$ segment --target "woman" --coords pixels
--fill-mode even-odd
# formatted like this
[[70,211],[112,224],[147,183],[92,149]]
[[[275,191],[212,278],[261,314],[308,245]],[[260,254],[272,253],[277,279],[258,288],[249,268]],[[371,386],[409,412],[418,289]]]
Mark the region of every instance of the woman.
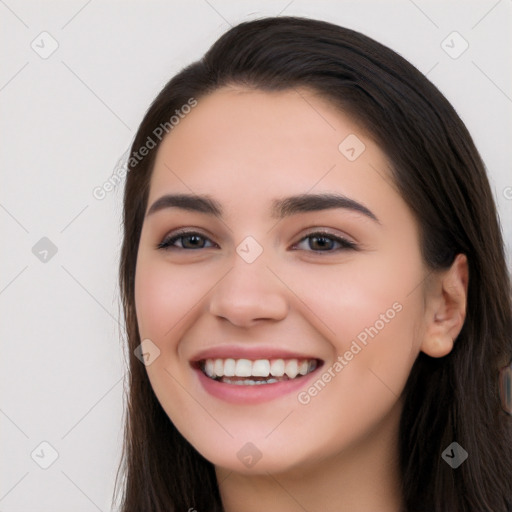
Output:
[[420,72],[390,49],[357,32],[319,21],[284,17],[241,23],[222,36],[202,59],[177,74],[154,100],[139,128],[132,147],[124,199],[124,238],[119,272],[131,360],[123,467],[125,475],[122,511],[184,510],[240,512],[265,510],[506,512],[512,510],[512,468],[511,419],[499,402],[499,370],[510,362],[512,321],[509,280],[495,207],[483,164],[467,130],[445,98]]

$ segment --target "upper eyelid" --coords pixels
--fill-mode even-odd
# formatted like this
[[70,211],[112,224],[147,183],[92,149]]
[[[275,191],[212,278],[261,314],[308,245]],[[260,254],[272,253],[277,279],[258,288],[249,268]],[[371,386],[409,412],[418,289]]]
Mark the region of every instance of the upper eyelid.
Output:
[[[191,229],[183,228],[182,231],[179,227],[178,230],[169,233],[164,236],[162,240],[177,238],[181,236],[194,235],[198,235],[211,240],[212,242],[211,235],[203,233],[201,229]],[[336,238],[344,239],[348,241],[352,241],[351,238],[345,235],[339,235],[335,233],[332,233],[328,230],[320,228],[313,229],[313,230],[301,235],[301,237],[296,241],[302,241],[303,239],[313,235],[319,235],[330,236]]]
[[[315,235],[319,235],[323,237],[328,238],[334,241],[335,243],[342,244],[343,248],[347,249],[351,248],[355,250],[359,250],[359,244],[348,237],[342,235],[338,235],[324,231],[313,231],[302,236],[297,241],[292,244],[292,247],[294,247],[301,243],[305,240]],[[333,251],[319,251],[322,252],[335,252]],[[316,251],[310,251],[313,252],[318,252]]]
[[349,242],[356,243],[356,241],[350,236],[346,234],[336,233],[332,232],[329,228],[312,228],[305,233],[301,235],[299,241],[309,236],[320,234],[320,235],[329,236],[336,238],[345,240]]
[[196,234],[208,239],[212,241],[213,235],[208,233],[208,230],[201,228],[197,228],[192,226],[190,227],[177,228],[169,232],[163,236],[162,240],[167,240],[180,237],[181,236],[191,235]]

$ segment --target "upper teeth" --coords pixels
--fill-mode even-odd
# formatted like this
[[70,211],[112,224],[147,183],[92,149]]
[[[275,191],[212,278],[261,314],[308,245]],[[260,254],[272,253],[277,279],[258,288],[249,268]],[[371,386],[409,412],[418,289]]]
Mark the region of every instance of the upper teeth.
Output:
[[317,364],[315,359],[300,360],[296,359],[261,359],[253,361],[246,359],[238,359],[228,358],[226,359],[207,359],[204,363],[204,371],[210,377],[267,377],[271,376],[278,377],[282,377],[286,374],[291,380],[298,375],[305,375],[315,369]]

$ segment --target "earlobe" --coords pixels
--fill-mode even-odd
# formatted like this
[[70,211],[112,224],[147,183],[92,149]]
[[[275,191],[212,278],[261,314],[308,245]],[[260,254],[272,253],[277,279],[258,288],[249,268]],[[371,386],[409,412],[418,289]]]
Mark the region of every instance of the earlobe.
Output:
[[452,351],[454,345],[454,341],[450,337],[432,336],[426,339],[422,345],[422,351],[431,357],[437,358],[444,357]]
[[423,341],[421,345],[421,351],[432,357],[444,357],[452,351],[455,341],[461,330],[465,321],[468,283],[468,268],[467,257],[463,254],[458,254],[449,270],[434,277],[426,299],[426,327]]

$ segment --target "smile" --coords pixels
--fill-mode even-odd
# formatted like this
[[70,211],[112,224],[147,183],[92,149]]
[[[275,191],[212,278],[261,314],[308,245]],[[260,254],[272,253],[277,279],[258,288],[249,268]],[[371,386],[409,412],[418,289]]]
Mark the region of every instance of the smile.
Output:
[[198,365],[200,370],[208,377],[213,380],[227,384],[243,386],[268,385],[300,378],[314,371],[317,367],[319,363],[317,359],[299,359],[295,358],[287,359],[256,359],[258,360],[228,358],[224,359],[217,358],[213,359],[200,360]]

